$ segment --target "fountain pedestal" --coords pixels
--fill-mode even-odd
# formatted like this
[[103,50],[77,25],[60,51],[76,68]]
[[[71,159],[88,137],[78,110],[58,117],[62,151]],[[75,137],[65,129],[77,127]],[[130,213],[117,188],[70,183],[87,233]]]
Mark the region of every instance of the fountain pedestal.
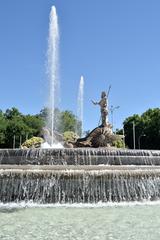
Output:
[[92,147],[96,148],[101,147],[109,147],[113,146],[115,140],[121,139],[120,137],[114,134],[113,135],[112,128],[111,124],[108,123],[104,126],[102,125],[92,130],[85,138],[81,138],[77,139],[76,143],[74,143],[74,146],[77,147]]

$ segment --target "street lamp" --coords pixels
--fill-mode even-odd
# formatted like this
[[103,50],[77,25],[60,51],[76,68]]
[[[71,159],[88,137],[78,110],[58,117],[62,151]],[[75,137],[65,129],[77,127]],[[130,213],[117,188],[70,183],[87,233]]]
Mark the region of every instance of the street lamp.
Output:
[[115,106],[111,105],[110,109],[111,115],[112,129],[113,132],[113,113],[115,110],[120,108],[120,106],[113,107]]
[[15,149],[16,140],[16,136],[14,134],[13,139],[13,149]]
[[135,124],[136,123],[132,122],[133,126],[133,149],[135,149]]
[[125,147],[125,137],[124,124],[123,126],[123,130],[122,128],[123,133],[123,137],[124,149]]
[[145,134],[141,134],[138,139],[138,140],[139,149],[141,149],[141,145],[140,147],[141,142],[140,144],[141,137],[145,137],[146,135]]

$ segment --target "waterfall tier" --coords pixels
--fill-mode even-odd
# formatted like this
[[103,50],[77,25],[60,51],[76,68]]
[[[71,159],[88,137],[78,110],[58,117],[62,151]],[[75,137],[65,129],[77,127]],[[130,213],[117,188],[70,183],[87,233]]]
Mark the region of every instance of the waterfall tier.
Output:
[[19,166],[10,169],[10,166],[3,167],[5,168],[0,170],[0,201],[5,202],[31,201],[41,203],[96,203],[100,201],[104,202],[113,201],[111,202],[130,201],[153,200],[160,199],[160,168],[148,167],[141,168],[135,167],[103,167],[93,167],[89,166],[69,167],[62,166],[58,167],[54,166],[31,166],[30,168]]
[[0,202],[8,202],[31,201],[38,203],[96,203],[100,201],[105,202],[114,201],[112,202],[129,201],[156,200],[160,200],[160,151],[140,150],[125,150],[97,148],[98,149],[83,149],[37,149],[23,150],[19,149],[15,150],[0,150]]
[[102,148],[92,149],[81,148],[79,149],[35,149],[23,150],[19,149],[15,150],[9,149],[11,150],[0,150],[0,164],[22,164],[53,165],[97,165],[101,164],[108,165],[160,165],[160,151],[142,150],[119,150],[113,149],[111,150]]

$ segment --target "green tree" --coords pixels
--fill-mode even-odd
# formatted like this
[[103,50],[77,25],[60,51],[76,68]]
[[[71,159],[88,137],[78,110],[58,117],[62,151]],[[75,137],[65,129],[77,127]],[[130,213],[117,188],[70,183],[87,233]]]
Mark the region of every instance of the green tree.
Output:
[[4,147],[8,148],[12,148],[14,144],[16,146],[14,147],[19,147],[21,143],[25,141],[26,139],[31,137],[39,134],[42,128],[43,123],[42,119],[37,116],[25,115],[21,114],[18,109],[14,108],[11,109],[7,109],[4,115],[6,121],[5,136],[5,140]]
[[39,117],[41,116],[35,115],[25,115],[27,116],[23,116],[23,119],[24,123],[28,128],[28,132],[25,133],[28,135],[29,139],[30,138],[34,136],[39,136],[43,127],[44,127],[45,123],[43,119],[44,118]]
[[61,111],[60,118],[59,127],[58,129],[60,133],[63,133],[67,131],[71,131],[75,132],[76,130],[76,122],[77,124],[76,116],[70,111],[63,111],[62,113]]
[[133,148],[133,121],[135,124],[135,133],[136,147],[138,150],[140,144],[141,149],[160,149],[160,111],[159,107],[154,109],[149,109],[140,116],[141,115],[136,115],[136,114],[127,118],[124,122],[125,140],[126,145],[130,148]]
[[[35,137],[41,135],[41,131],[44,126],[45,126],[47,121],[47,117],[49,113],[49,109],[47,108],[42,109],[39,114],[33,115],[25,115],[19,112],[18,108],[12,107],[14,108],[8,109],[3,113],[0,109],[0,148],[11,148],[13,147],[13,143],[15,140],[15,147],[19,147],[20,143],[25,141],[27,137],[28,138]],[[71,131],[75,132],[77,128],[77,126],[79,131],[80,131],[81,123],[77,120],[75,115],[70,111],[62,111],[62,113],[59,109],[55,109],[54,115],[56,123],[57,128],[54,130],[56,130],[61,133],[63,133],[67,131]]]
[[6,120],[4,115],[1,109],[0,112],[0,148],[3,148],[5,145],[5,137],[7,124],[7,120]]
[[142,144],[144,144],[144,147],[150,149],[160,149],[160,109],[158,108],[154,108],[156,109],[150,109],[146,111],[146,112],[142,114],[142,119],[144,123],[144,131],[145,136],[143,140]]
[[[60,133],[65,133],[63,132],[70,131],[77,132],[80,137],[81,131],[81,122],[77,120],[76,116],[70,111],[60,111],[60,110],[56,108],[54,111],[54,115],[55,129],[57,131]],[[37,116],[39,117],[45,122],[47,123],[43,123],[49,126],[52,124],[48,121],[52,121],[51,120],[49,116],[51,116],[51,110],[47,108],[43,108]]]
[[15,117],[22,117],[22,115],[17,108],[13,107],[14,108],[9,109],[8,108],[4,114],[5,118],[9,120],[13,119]]
[[41,118],[41,120],[42,118],[44,122],[45,122],[49,113],[49,108],[45,107],[40,111],[40,113],[36,115]]
[[135,115],[132,116],[127,118],[124,122],[123,124],[124,124],[125,140],[125,142],[128,147],[133,149],[134,148],[133,143],[133,123],[135,126],[135,145],[137,149],[138,147],[138,140],[139,136],[143,133],[144,129],[143,122],[140,115],[135,114]]
[[13,146],[13,142],[15,137],[15,147],[19,147],[20,143],[24,141],[26,137],[26,132],[29,132],[30,130],[28,126],[23,122],[23,120],[18,117],[14,117],[14,118],[9,121],[8,121],[6,129],[5,138],[5,147],[8,148],[12,148]]

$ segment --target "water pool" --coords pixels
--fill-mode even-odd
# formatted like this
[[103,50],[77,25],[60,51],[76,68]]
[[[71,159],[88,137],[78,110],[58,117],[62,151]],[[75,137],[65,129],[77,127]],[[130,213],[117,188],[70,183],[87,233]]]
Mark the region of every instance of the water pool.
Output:
[[60,207],[55,205],[27,207],[22,205],[16,205],[1,205],[0,210],[0,240],[54,240],[128,240],[160,240],[160,204],[147,205],[137,204],[107,205],[109,206],[101,205],[77,205],[70,206],[65,205]]

